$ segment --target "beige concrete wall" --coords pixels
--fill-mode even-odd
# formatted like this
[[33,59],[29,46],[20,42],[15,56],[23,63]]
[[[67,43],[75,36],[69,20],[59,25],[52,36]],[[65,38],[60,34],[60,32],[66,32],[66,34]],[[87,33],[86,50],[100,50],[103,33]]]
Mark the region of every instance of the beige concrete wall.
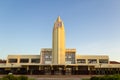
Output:
[[65,36],[64,25],[61,19],[59,18],[61,17],[58,17],[54,25],[53,32],[53,38],[52,51],[52,57],[53,55],[52,62],[54,64],[65,64]]

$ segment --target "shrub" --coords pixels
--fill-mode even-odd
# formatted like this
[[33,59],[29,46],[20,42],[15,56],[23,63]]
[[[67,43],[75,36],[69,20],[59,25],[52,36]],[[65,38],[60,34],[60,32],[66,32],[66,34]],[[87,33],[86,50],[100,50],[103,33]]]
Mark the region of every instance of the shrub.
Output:
[[5,78],[1,78],[0,80],[8,80],[10,79],[3,77]]
[[90,80],[120,80],[120,75],[111,75],[113,76],[108,76],[96,77],[91,77]]
[[33,79],[31,79],[31,78],[27,80],[36,80],[32,78]]
[[89,79],[81,79],[84,80],[91,80]]
[[28,77],[26,76],[22,76],[16,77],[11,74],[8,75],[3,77],[0,79],[1,80],[36,80],[34,79],[28,79]]
[[10,75],[5,76],[0,80],[16,80],[18,79],[14,76],[10,74]]
[[99,80],[99,77],[91,77],[90,80]]
[[28,77],[26,76],[20,76],[16,79],[21,80],[28,80]]

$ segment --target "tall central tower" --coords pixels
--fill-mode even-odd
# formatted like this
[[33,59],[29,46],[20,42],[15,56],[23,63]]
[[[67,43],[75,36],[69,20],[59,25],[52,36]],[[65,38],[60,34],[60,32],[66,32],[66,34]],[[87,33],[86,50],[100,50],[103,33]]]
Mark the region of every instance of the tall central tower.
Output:
[[63,21],[59,18],[61,17],[59,16],[54,24],[53,32],[53,36],[52,49],[52,64],[65,64],[65,34]]

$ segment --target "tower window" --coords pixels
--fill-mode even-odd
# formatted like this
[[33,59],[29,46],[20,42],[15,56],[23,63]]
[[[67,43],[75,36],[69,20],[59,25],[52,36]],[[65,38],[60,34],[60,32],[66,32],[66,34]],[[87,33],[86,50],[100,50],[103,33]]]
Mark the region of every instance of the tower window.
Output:
[[46,55],[45,58],[49,58],[50,57]]

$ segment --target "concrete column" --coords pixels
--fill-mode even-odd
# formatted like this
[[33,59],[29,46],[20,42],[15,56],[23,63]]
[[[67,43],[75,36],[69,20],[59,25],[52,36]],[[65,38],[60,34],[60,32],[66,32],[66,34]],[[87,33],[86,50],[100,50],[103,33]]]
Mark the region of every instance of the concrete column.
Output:
[[89,65],[88,68],[89,75],[91,75],[91,69]]
[[27,66],[27,72],[29,70],[29,66]]
[[29,63],[31,63],[31,58],[29,58]]
[[18,65],[20,62],[20,58],[18,56],[17,61]]
[[86,60],[86,64],[90,64],[88,62],[88,59],[84,59]]
[[76,66],[75,76],[76,75],[78,74],[78,66]]
[[62,73],[64,76],[66,73],[66,66],[67,65],[63,66]]
[[41,70],[41,66],[39,66],[39,70]]
[[54,75],[54,70],[52,64],[51,67],[51,75]]

